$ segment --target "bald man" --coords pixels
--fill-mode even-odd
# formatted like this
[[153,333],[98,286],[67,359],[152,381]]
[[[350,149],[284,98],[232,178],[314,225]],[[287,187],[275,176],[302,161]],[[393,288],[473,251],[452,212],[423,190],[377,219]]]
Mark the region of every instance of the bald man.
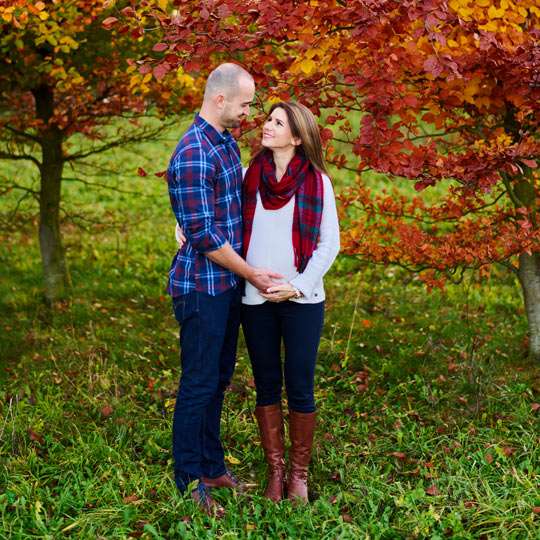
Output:
[[241,257],[242,237],[241,194],[242,170],[238,145],[228,130],[239,126],[243,118],[248,115],[255,91],[254,81],[250,74],[236,64],[226,63],[217,67],[207,78],[203,104],[192,125],[180,140],[172,156],[167,173],[170,201],[178,223],[185,234],[186,242],[172,260],[167,291],[172,298],[175,316],[180,326],[181,363],[182,371],[173,420],[173,452],[175,463],[175,481],[181,493],[187,493],[208,515],[223,516],[224,510],[214,501],[209,488],[223,487],[242,490],[243,486],[232,472],[226,469],[220,436],[220,420],[224,394],[234,370],[240,316],[241,278],[247,279],[260,290],[267,290],[280,275],[269,270],[252,268]]

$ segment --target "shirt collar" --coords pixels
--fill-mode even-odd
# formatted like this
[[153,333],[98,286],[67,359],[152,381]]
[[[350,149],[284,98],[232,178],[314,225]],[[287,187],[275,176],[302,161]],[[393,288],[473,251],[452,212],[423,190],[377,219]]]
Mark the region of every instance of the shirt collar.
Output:
[[222,144],[229,145],[233,143],[234,139],[231,133],[226,129],[222,134],[214,127],[205,120],[197,113],[195,117],[194,123],[204,132],[213,145],[217,145]]

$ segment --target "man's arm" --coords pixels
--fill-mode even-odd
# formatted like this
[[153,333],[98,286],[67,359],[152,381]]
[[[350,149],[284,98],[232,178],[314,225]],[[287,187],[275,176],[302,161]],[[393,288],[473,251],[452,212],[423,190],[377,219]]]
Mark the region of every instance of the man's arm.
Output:
[[218,249],[205,253],[208,258],[214,262],[234,272],[240,276],[248,280],[253,286],[262,291],[266,291],[270,287],[277,285],[271,278],[278,279],[282,278],[282,274],[266,269],[258,269],[251,266],[241,257],[234,250],[228,242],[225,245]]
[[[280,279],[282,275],[266,269],[257,269],[250,266],[234,250],[216,226],[214,220],[214,191],[212,178],[214,173],[212,164],[207,161],[204,153],[198,152],[196,148],[187,148],[176,156],[175,162],[169,166],[168,175],[169,193],[173,210],[179,224],[183,224],[183,232],[194,249],[202,253],[214,262],[248,280],[257,288],[264,291],[276,283],[270,278]],[[182,180],[178,179],[181,174]]]

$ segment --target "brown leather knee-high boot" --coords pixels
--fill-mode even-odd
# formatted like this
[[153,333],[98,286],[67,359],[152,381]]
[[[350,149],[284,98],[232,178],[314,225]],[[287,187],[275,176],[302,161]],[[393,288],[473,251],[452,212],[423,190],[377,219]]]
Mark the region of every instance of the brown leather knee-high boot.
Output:
[[305,505],[308,501],[308,490],[307,486],[308,474],[308,467],[311,457],[316,419],[317,412],[304,414],[289,410],[289,432],[291,443],[289,454],[290,469],[288,483],[288,498],[300,500]]
[[275,502],[279,502],[282,499],[286,481],[285,450],[284,437],[283,414],[281,404],[279,403],[267,406],[255,408],[255,415],[258,421],[261,439],[265,457],[269,470],[268,484],[263,496]]

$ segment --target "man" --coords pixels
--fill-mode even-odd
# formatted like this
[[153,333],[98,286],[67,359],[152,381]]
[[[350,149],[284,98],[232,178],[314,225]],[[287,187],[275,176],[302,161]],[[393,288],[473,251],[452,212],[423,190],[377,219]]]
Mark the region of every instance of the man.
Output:
[[182,493],[187,491],[203,510],[212,515],[222,516],[225,512],[212,498],[209,487],[242,488],[241,482],[226,468],[220,437],[220,420],[224,394],[234,370],[238,334],[241,294],[239,282],[243,277],[263,291],[275,283],[270,279],[282,276],[268,270],[251,268],[240,256],[242,240],[241,194],[242,172],[239,147],[228,130],[238,127],[243,117],[249,115],[249,107],[254,97],[255,87],[253,79],[243,68],[228,62],[216,68],[208,78],[201,110],[175,149],[167,173],[170,199],[173,211],[187,239],[172,261],[167,292],[172,296],[175,316],[181,326],[180,338],[182,371],[173,420],[173,454],[175,462],[175,482]]

